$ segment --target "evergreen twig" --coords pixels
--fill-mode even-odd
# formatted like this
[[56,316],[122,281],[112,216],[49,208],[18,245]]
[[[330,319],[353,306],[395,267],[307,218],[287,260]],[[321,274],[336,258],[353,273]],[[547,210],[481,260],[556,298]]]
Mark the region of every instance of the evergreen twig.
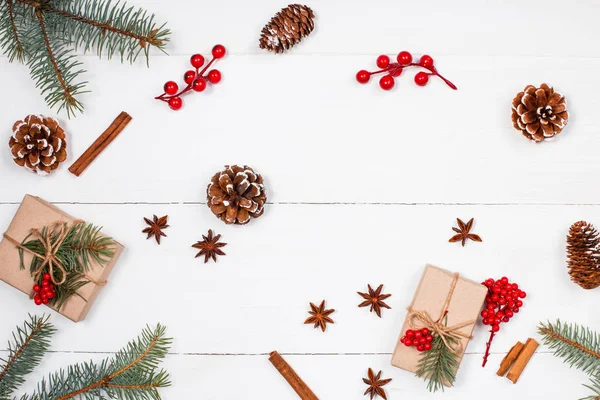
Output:
[[[459,365],[458,356],[451,351],[444,343],[440,336],[436,335],[431,343],[432,347],[429,351],[423,353],[417,365],[416,377],[423,377],[427,382],[427,389],[431,392],[436,392],[440,390],[444,391],[444,386],[453,386],[456,375],[456,370]],[[456,343],[456,339],[447,336],[448,343],[452,346]]]
[[163,369],[158,369],[160,363],[166,355],[172,340],[164,337],[165,327],[159,324],[153,329],[146,327],[137,339],[132,341],[112,357],[104,360],[98,364],[91,361],[69,366],[68,368],[49,375],[48,379],[40,382],[32,395],[24,395],[20,400],[64,400],[81,398],[85,399],[100,398],[98,399],[115,398],[133,400],[157,400],[161,399],[158,389],[163,387],[170,386],[169,374]]
[[49,316],[38,317],[29,315],[29,321],[25,321],[23,327],[17,327],[15,332],[13,332],[13,342],[9,341],[8,354],[7,360],[0,358],[0,400],[9,400],[13,392],[17,390],[25,381],[24,376],[30,373],[39,364],[50,345],[50,339],[56,330],[48,321]]

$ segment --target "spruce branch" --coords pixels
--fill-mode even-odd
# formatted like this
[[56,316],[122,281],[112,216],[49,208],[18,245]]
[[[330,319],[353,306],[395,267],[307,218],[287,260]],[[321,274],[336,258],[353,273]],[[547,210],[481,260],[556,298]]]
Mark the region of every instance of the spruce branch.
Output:
[[[453,386],[456,375],[456,369],[459,367],[458,356],[451,351],[444,343],[440,336],[436,335],[431,343],[432,347],[430,351],[424,352],[417,365],[416,377],[423,377],[427,382],[427,389],[431,392],[436,392],[440,390],[444,391],[444,386]],[[447,337],[448,342],[452,346],[457,343],[454,338]]]
[[97,364],[91,361],[69,366],[66,370],[60,370],[38,384],[36,391],[31,395],[22,396],[21,400],[64,400],[80,398],[90,399],[95,398],[115,398],[133,400],[157,400],[161,399],[158,389],[170,385],[169,375],[165,370],[157,368],[166,355],[172,340],[164,337],[166,328],[159,324],[153,329],[147,326],[136,340],[131,341],[112,358],[108,358]]
[[25,58],[24,50],[20,35],[17,29],[17,25],[16,21],[20,16],[16,14],[13,0],[6,0],[4,3],[0,4],[0,46],[4,51],[10,62],[13,62],[15,59],[20,62],[24,62]]
[[562,323],[559,319],[554,324],[547,322],[546,324],[542,323],[538,326],[538,333],[543,336],[543,343],[553,350],[553,354],[558,357],[564,358],[564,362],[591,375],[596,375],[600,373],[600,335],[592,331],[588,328],[575,324]]
[[39,364],[50,345],[50,339],[56,330],[48,321],[49,316],[38,317],[29,315],[29,321],[25,321],[23,327],[17,327],[15,332],[12,333],[13,341],[9,343],[7,360],[0,358],[0,400],[7,400],[11,398],[11,394],[19,388],[25,381],[24,376],[30,373]]

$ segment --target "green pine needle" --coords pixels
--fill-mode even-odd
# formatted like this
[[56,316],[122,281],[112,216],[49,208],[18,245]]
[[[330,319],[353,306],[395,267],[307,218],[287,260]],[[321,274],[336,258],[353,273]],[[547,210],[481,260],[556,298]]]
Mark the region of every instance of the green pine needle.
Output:
[[165,327],[159,324],[153,329],[146,327],[137,339],[132,341],[112,357],[97,363],[90,361],[72,365],[65,370],[59,370],[40,382],[32,395],[24,395],[20,400],[54,400],[77,399],[109,399],[146,400],[160,400],[159,388],[171,386],[169,375],[164,369],[159,369],[159,365],[166,356],[172,340],[164,337]]
[[[63,284],[55,286],[56,296],[48,303],[59,310],[71,296],[78,295],[77,291],[90,282],[85,275],[91,269],[91,263],[96,262],[102,267],[114,256],[115,248],[115,243],[112,238],[103,236],[100,232],[101,228],[87,223],[82,223],[71,227],[56,255],[67,272],[66,280]],[[38,254],[45,254],[45,250],[39,239],[29,240],[32,235],[28,235],[20,245]],[[33,257],[29,268],[32,274],[38,269],[42,262],[39,258]],[[21,269],[25,269],[24,260],[24,251],[19,249],[20,262]],[[51,242],[55,242],[59,233],[54,231],[51,235]],[[47,233],[48,227],[43,227],[40,232],[43,238]],[[54,268],[57,279],[61,279],[60,270]],[[41,273],[49,272],[47,265]]]
[[56,330],[48,321],[49,316],[38,317],[29,315],[29,321],[25,321],[23,327],[17,327],[15,332],[12,333],[13,341],[9,341],[8,348],[8,356],[6,359],[0,358],[0,400],[10,400],[13,392],[17,390],[25,381],[24,377],[31,372],[38,366],[50,345],[50,339]]
[[[417,366],[416,376],[421,377],[428,381],[427,388],[430,392],[436,392],[440,390],[444,391],[444,386],[453,386],[456,375],[456,370],[459,365],[459,357],[448,348],[437,334],[431,343],[432,347],[430,351],[424,352]],[[456,340],[451,338],[446,338],[451,346],[456,345]]]

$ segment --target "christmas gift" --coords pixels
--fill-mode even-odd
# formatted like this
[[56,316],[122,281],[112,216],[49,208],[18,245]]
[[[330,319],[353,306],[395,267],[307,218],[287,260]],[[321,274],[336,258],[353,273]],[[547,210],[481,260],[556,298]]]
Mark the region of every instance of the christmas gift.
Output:
[[[392,357],[392,365],[415,373],[419,376],[430,380],[429,387],[432,391],[453,385],[454,377],[467,346],[487,293],[487,288],[481,284],[461,277],[457,274],[433,266],[427,265],[417,288],[403,325],[400,337]],[[441,379],[434,373],[443,370],[435,361],[440,355],[450,360],[451,372]]]
[[75,322],[83,320],[86,316],[103,286],[107,283],[107,278],[113,268],[123,249],[122,245],[101,233],[100,228],[72,217],[38,197],[26,195],[0,243],[0,280],[29,295],[37,305],[46,304]]

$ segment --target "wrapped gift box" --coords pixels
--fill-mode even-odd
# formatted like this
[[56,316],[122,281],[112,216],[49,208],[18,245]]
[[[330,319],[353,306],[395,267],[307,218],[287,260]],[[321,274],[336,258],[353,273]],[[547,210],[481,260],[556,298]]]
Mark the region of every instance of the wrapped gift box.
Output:
[[[452,285],[455,274],[446,270],[435,267],[431,265],[427,265],[420,281],[409,309],[427,312],[433,319],[437,319],[441,314]],[[481,284],[459,276],[456,286],[450,300],[447,311],[447,326],[453,326],[469,321],[477,321],[481,309],[487,294],[487,288]],[[407,347],[399,341],[409,327],[408,319],[405,319],[397,344],[392,357],[392,365],[414,373],[417,371],[417,366],[422,354],[413,347]],[[460,329],[459,331],[470,337],[475,326],[475,322]],[[467,346],[469,338],[462,338],[462,351],[459,357],[459,362],[461,361]]]
[[[58,221],[72,224],[76,219],[65,213],[56,207],[37,197],[26,195],[5,234],[19,242],[23,241],[33,228],[39,229]],[[76,322],[83,320],[91,308],[103,285],[93,283],[95,282],[105,282],[123,250],[123,246],[115,241],[113,257],[102,267],[92,258],[90,271],[86,274],[92,280],[77,291],[81,296],[71,296],[57,312]],[[3,236],[0,244],[0,280],[29,295],[34,284],[29,267],[33,256],[24,251],[24,261],[25,269],[21,269],[18,248]]]

